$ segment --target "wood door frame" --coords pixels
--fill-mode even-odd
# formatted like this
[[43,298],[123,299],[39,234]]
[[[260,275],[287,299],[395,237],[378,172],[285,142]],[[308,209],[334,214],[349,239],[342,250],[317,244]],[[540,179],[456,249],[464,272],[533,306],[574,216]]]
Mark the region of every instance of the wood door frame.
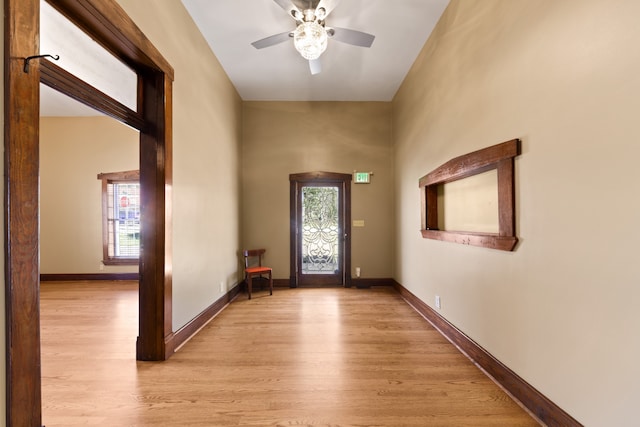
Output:
[[[5,0],[4,53],[5,84],[4,89],[4,165],[5,169],[4,192],[6,354],[6,424],[13,426],[38,426],[42,425],[40,354],[39,279],[39,101],[40,65],[37,59],[30,62],[29,72],[24,72],[25,58],[39,54],[39,0]],[[173,353],[171,302],[172,288],[171,265],[171,217],[170,194],[172,171],[172,93],[173,69],[115,0],[46,0],[113,54],[134,69],[139,75],[139,106],[144,124],[140,132],[140,167],[143,205],[140,268],[140,322],[136,350],[138,360],[164,360]]]
[[308,173],[289,174],[290,186],[290,280],[289,278],[290,287],[294,288],[299,286],[297,265],[298,251],[297,233],[298,227],[297,221],[298,213],[298,194],[299,188],[306,184],[324,184],[338,186],[342,186],[344,203],[343,210],[344,231],[345,235],[344,242],[343,267],[343,287],[351,287],[352,278],[351,277],[351,187],[352,175],[339,173],[327,172],[306,172]]

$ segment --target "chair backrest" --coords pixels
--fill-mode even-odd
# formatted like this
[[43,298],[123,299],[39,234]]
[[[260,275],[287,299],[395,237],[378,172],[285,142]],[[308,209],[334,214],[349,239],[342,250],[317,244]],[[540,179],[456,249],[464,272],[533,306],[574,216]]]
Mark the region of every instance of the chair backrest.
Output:
[[[248,250],[243,250],[243,255],[245,263],[245,268],[247,268],[251,266],[252,258],[257,258],[257,264],[258,266],[262,266],[262,257],[266,250],[264,249],[252,249]],[[255,263],[255,260],[252,261]]]

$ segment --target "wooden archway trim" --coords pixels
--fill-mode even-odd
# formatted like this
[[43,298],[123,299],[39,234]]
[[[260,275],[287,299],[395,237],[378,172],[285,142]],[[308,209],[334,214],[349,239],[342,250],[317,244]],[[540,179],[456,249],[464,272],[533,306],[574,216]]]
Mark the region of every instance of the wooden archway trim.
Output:
[[170,80],[174,81],[174,69],[142,32],[115,0],[46,0],[50,4],[87,33],[95,37],[96,41],[117,57],[138,71],[144,67],[161,72],[167,76]]
[[42,59],[40,62],[40,82],[80,102],[140,131],[144,129],[145,123],[141,113],[132,110],[125,105],[68,72],[47,59]]
[[[40,65],[34,60],[28,74],[23,71],[25,57],[39,54],[39,0],[5,0],[5,24],[4,31],[5,53],[5,184],[4,211],[5,222],[6,368],[7,372],[6,423],[12,426],[38,426],[42,424],[41,397],[38,240],[39,120],[39,97]],[[172,141],[171,137],[173,69],[114,0],[47,0],[56,8],[139,74],[139,108],[143,122],[140,138],[140,168],[142,188],[142,230],[142,250],[140,268],[140,322],[136,357],[141,360],[163,360],[173,353],[171,314],[171,221],[170,194],[172,171]]]

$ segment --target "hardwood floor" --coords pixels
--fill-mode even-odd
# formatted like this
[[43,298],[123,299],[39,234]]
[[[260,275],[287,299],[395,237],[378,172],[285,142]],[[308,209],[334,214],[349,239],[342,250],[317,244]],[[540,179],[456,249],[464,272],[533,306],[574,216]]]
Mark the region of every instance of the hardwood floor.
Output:
[[539,425],[476,367],[389,288],[355,289],[276,289],[271,297],[267,291],[255,292],[252,301],[241,295],[166,362],[135,362],[135,338],[137,334],[137,284],[88,282],[84,283],[43,283],[41,289],[43,422],[47,426],[299,426],[535,426]]

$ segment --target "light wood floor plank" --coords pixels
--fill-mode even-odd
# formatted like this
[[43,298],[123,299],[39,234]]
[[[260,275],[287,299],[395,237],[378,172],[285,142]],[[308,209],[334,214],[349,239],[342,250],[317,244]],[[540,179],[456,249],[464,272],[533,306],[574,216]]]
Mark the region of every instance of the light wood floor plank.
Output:
[[45,426],[354,426],[538,426],[536,422],[401,299],[393,289],[276,289],[273,296],[257,291],[250,302],[241,296],[211,322],[167,362],[135,362],[135,337],[137,333],[137,285],[133,283],[85,283],[43,283],[41,288],[43,415]]

